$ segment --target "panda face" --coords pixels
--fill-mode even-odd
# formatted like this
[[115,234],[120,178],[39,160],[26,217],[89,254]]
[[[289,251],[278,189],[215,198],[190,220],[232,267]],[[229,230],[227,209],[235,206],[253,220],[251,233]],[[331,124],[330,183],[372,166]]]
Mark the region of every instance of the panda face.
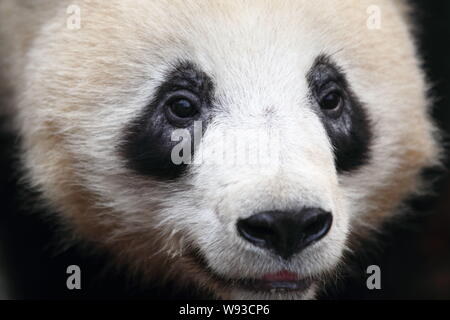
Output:
[[[30,50],[23,78],[28,89],[23,98],[19,118],[24,136],[24,161],[32,181],[42,192],[43,196],[75,234],[111,249],[121,262],[141,271],[151,279],[168,279],[197,285],[222,298],[312,298],[328,277],[336,272],[351,239],[379,226],[393,211],[404,196],[416,189],[416,176],[422,167],[433,162],[436,153],[431,124],[426,114],[425,88],[414,50],[399,7],[390,1],[375,1],[386,14],[385,28],[375,31],[367,29],[367,9],[374,1],[352,1],[351,6],[338,1],[285,1],[281,4],[273,1],[195,1],[107,1],[92,1],[79,2],[83,9],[83,27],[75,32],[62,28],[57,18],[42,27]],[[396,43],[396,51],[392,51],[387,43]],[[177,161],[176,156],[190,161]]]
[[[236,90],[249,89],[239,102],[233,102],[233,92],[224,92],[218,97],[222,85],[215,74],[208,75],[196,62],[175,62],[164,75],[142,113],[126,128],[122,154],[129,168],[138,175],[169,184],[187,184],[186,189],[178,194],[186,200],[171,200],[172,195],[168,194],[168,206],[182,215],[177,223],[183,225],[199,225],[188,247],[191,255],[209,273],[222,282],[233,282],[249,291],[285,291],[303,293],[312,286],[316,277],[322,276],[339,259],[347,231],[347,223],[338,194],[337,176],[338,172],[355,170],[367,162],[370,145],[370,127],[363,107],[352,91],[343,73],[330,58],[322,54],[315,58],[305,74],[291,74],[292,82],[303,82],[307,85],[295,91],[293,101],[285,101],[274,94],[269,105],[264,105],[268,87],[253,88],[250,80],[242,79]],[[172,134],[182,127],[191,138],[188,144],[194,164],[176,164],[172,158],[174,149],[179,142],[172,139]],[[268,163],[231,162],[242,154],[262,151],[275,152]],[[330,262],[324,268],[309,270],[303,269],[308,255],[314,254],[316,259]],[[243,257],[249,260],[248,265],[258,260],[262,267],[248,268],[247,263],[238,266],[234,261],[242,261]],[[201,142],[193,143],[196,122],[201,124]],[[270,280],[272,275],[287,274],[285,279]],[[277,143],[265,150],[258,150],[261,144]],[[324,247],[331,247],[328,241],[332,241],[336,249],[329,253]],[[204,229],[210,229],[213,234],[204,240]],[[217,149],[218,144],[222,152],[208,153],[209,149]],[[228,134],[234,138],[233,144],[227,143]],[[206,219],[202,224],[198,218],[201,213]],[[252,101],[260,101],[259,105],[249,105]],[[214,243],[217,247],[217,252],[210,250]],[[201,162],[194,161],[202,155]],[[257,138],[251,131],[261,135]],[[250,151],[244,147],[254,147]]]
[[[364,113],[347,84],[345,78],[332,63],[321,56],[313,60],[307,74],[290,75],[293,83],[304,83],[289,94],[284,90],[284,94],[292,96],[292,100],[278,97],[284,87],[278,85],[271,95],[268,91],[275,85],[257,87],[256,83],[242,76],[233,91],[244,90],[239,96],[225,90],[217,95],[224,86],[215,74],[208,75],[196,62],[174,63],[157,86],[149,103],[125,131],[121,154],[130,170],[144,179],[154,180],[176,188],[165,195],[167,209],[165,214],[174,222],[174,227],[192,235],[185,239],[186,253],[222,286],[234,283],[233,288],[262,294],[283,291],[300,296],[311,288],[315,280],[337,263],[343,247],[347,230],[347,221],[337,181],[337,169],[351,169],[364,161],[369,146],[368,125],[364,117],[354,117]],[[188,143],[193,163],[176,165],[172,153],[178,142],[172,139],[173,133],[181,128],[192,138]],[[256,161],[233,162],[240,156],[250,152],[257,153]],[[193,143],[196,122],[201,124],[201,142]],[[272,153],[269,161],[261,162],[259,157],[263,151]],[[314,262],[323,264],[320,268],[305,267]],[[286,274],[286,278],[277,279],[278,274]],[[268,145],[267,149],[261,150],[261,146]],[[258,72],[251,77],[260,77]],[[360,148],[352,148],[359,143]],[[183,190],[175,190],[184,185]]]

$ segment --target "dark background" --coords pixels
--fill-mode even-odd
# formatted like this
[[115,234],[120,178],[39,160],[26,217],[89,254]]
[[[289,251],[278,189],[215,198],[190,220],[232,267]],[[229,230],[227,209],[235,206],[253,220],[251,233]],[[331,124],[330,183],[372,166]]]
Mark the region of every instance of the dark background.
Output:
[[[100,253],[87,255],[85,249],[73,248],[58,254],[50,244],[55,236],[52,221],[44,221],[39,214],[27,214],[23,200],[17,184],[17,166],[13,156],[18,138],[0,131],[0,265],[7,265],[6,273],[13,290],[13,297],[30,299],[63,298],[162,298],[166,297],[177,298],[192,297],[195,293],[188,289],[174,294],[170,293],[170,288],[137,287],[132,280],[105,270],[107,255]],[[327,299],[450,299],[450,178],[446,172],[426,172],[429,177],[439,177],[434,188],[437,196],[410,200],[409,204],[414,214],[393,225],[386,225],[386,231],[380,238],[377,246],[367,242],[368,249],[354,257],[350,262],[353,267],[338,284],[330,286],[322,298]],[[410,0],[417,6],[415,20],[419,26],[417,31],[421,53],[425,62],[425,67],[432,85],[431,94],[435,99],[433,115],[445,136],[450,134],[450,0]],[[66,267],[72,264],[79,265],[83,271],[83,291],[71,292],[66,289]],[[374,264],[380,266],[382,273],[382,291],[369,291],[366,287],[366,267]],[[450,167],[450,161],[447,155],[446,165]],[[450,139],[444,138],[447,145]]]

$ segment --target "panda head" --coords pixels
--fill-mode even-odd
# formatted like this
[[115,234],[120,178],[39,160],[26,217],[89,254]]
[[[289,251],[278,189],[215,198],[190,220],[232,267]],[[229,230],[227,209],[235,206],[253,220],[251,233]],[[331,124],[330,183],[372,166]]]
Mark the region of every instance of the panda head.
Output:
[[[433,163],[437,153],[426,108],[425,85],[401,8],[390,1],[297,1],[195,1],[137,1],[81,2],[82,26],[78,31],[65,28],[65,7],[50,22],[43,25],[30,50],[22,81],[26,87],[18,118],[24,138],[24,162],[33,183],[76,236],[109,249],[119,260],[150,278],[194,284],[222,298],[312,298],[325,281],[336,272],[352,239],[379,227],[406,195],[418,188],[416,178],[421,168]],[[382,28],[373,30],[367,25],[369,7],[374,3],[381,13]]]

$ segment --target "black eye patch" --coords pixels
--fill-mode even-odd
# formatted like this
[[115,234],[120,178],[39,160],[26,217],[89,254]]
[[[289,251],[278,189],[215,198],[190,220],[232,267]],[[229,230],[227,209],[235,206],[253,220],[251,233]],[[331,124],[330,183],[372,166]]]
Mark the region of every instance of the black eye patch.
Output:
[[[369,161],[370,155],[370,148],[372,137],[370,122],[368,118],[363,105],[351,89],[344,73],[341,69],[326,56],[318,56],[307,76],[307,79],[311,93],[311,100],[321,118],[325,128],[328,134],[334,149],[336,167],[339,173],[349,172],[355,170],[364,165]],[[338,105],[336,109],[331,110],[321,107],[322,100],[329,104],[330,92],[334,95],[331,106]]]
[[[181,142],[172,140],[172,133],[178,129],[185,129],[189,131],[191,139],[192,158],[195,150],[194,139],[194,121],[201,121],[204,131],[210,115],[214,87],[211,78],[190,62],[181,62],[166,74],[164,82],[158,87],[152,99],[142,113],[126,128],[124,141],[120,147],[120,152],[126,160],[128,167],[137,173],[162,180],[169,180],[179,178],[186,170],[187,164],[175,164],[172,160],[172,149]],[[184,110],[182,108],[192,107],[196,111]],[[173,109],[179,115],[173,115]]]

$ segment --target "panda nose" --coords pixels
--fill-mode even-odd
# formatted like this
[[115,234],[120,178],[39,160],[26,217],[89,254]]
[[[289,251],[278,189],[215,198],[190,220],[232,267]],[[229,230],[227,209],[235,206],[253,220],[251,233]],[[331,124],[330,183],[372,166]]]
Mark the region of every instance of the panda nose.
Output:
[[242,238],[256,246],[270,250],[285,259],[289,259],[290,257],[323,238],[330,230],[332,223],[332,214],[319,208],[305,208],[298,212],[272,211],[262,212],[245,219],[240,219],[237,223],[238,232]]

